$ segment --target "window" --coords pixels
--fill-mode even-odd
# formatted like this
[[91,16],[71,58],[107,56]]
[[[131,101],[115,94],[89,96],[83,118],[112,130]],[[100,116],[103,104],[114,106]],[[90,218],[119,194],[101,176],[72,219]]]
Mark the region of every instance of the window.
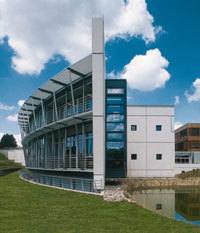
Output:
[[137,131],[137,125],[131,125],[131,131]]
[[131,154],[131,160],[137,160],[137,154]]
[[124,88],[108,88],[107,90],[107,94],[124,94]]
[[161,131],[162,130],[162,126],[160,125],[156,125],[156,131]]
[[123,104],[124,102],[124,97],[122,96],[108,96],[107,99],[107,104]]
[[120,105],[108,105],[107,108],[107,113],[124,113],[125,109],[124,111],[124,106]]
[[156,204],[156,210],[161,210],[162,208],[162,204],[158,203],[160,204]]
[[194,140],[190,142],[190,147],[193,149],[199,149],[200,147],[200,141],[196,140]]
[[124,124],[122,123],[107,123],[107,131],[124,131]]
[[156,154],[156,159],[158,160],[162,160],[162,154]]
[[123,122],[124,120],[124,115],[116,114],[108,114],[107,117],[107,122]]
[[124,136],[123,133],[108,133],[107,135],[107,139],[110,140],[124,140]]
[[200,136],[200,132],[199,131],[200,129],[198,128],[192,128],[188,129],[190,130],[190,136]]

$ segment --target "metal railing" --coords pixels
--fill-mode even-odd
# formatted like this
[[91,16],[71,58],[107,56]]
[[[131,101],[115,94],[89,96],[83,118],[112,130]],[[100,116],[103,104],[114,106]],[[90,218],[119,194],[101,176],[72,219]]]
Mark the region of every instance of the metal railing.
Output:
[[100,192],[102,189],[102,185],[101,181],[97,181],[90,179],[78,178],[72,177],[58,176],[52,175],[48,175],[42,174],[38,172],[32,172],[28,170],[20,170],[20,177],[26,180],[34,182],[45,185],[62,188],[67,189],[75,190],[79,191],[95,193],[100,193]]
[[52,169],[62,169],[64,170],[73,169],[75,170],[80,169],[84,171],[93,169],[93,155],[88,155],[82,156],[84,155],[80,155],[77,157],[76,155],[72,156],[65,156],[64,160],[63,157],[64,156],[47,156],[46,158],[43,156],[39,158],[34,157],[34,160],[30,159],[32,158],[30,156],[29,159],[26,159],[26,167],[33,168]]
[[86,96],[88,97],[75,99],[74,108],[72,102],[66,103],[68,104],[58,105],[57,108],[57,115],[58,119],[56,119],[56,114],[55,110],[51,109],[46,112],[46,123],[47,125],[52,123],[58,120],[60,120],[74,116],[82,113],[87,112],[92,110],[92,98],[88,96]]

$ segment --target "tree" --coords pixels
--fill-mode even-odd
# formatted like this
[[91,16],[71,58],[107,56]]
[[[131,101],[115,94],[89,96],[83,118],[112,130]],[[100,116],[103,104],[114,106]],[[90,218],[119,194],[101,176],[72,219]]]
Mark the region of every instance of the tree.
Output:
[[17,143],[13,135],[6,134],[4,135],[3,136],[0,143],[0,148],[11,147],[15,148],[17,147]]

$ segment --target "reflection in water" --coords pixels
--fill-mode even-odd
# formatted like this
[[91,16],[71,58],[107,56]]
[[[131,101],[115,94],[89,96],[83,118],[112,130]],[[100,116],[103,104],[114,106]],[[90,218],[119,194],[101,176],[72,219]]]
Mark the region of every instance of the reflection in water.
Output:
[[137,204],[142,206],[152,211],[165,216],[200,226],[200,190],[198,189],[191,190],[187,189],[181,189],[175,190],[171,189],[169,190],[145,190],[138,192],[133,193],[133,197],[137,202]]

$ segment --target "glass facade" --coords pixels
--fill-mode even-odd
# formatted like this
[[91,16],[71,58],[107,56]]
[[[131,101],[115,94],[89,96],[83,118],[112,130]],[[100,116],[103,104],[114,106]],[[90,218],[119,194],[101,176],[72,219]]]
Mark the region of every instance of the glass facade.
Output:
[[106,125],[105,123],[106,131],[105,129],[106,137],[105,159],[106,169],[106,178],[121,178],[126,177],[126,160],[127,162],[126,155],[126,103],[126,80],[106,80]]
[[[91,114],[86,115],[83,119],[78,115],[92,111],[92,77],[90,73],[83,78],[79,79],[74,83],[67,85],[56,92],[55,96],[51,96],[43,101],[43,105],[39,103],[35,111],[30,115],[29,126],[27,129],[27,134],[33,133],[31,137],[27,136],[23,142],[26,165],[27,168],[32,169],[58,171],[69,171],[78,172],[82,171],[93,172],[93,141],[92,118]],[[33,132],[37,130],[37,133]]]

